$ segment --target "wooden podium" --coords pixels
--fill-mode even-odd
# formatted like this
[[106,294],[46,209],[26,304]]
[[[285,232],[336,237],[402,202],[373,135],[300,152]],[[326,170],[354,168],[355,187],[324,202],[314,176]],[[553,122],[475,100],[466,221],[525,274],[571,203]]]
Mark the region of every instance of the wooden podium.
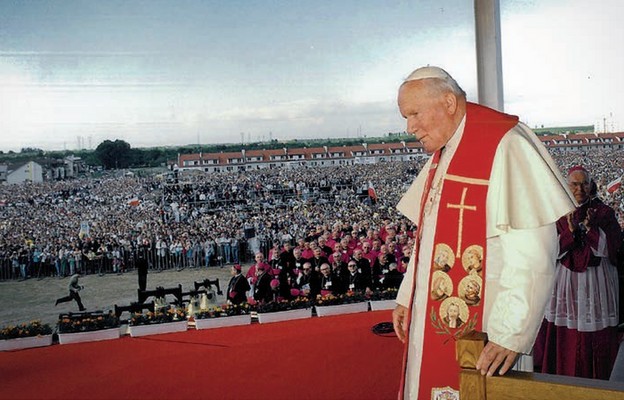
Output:
[[484,377],[475,368],[477,360],[487,341],[487,335],[479,332],[472,332],[458,340],[456,346],[457,360],[461,369],[460,374],[460,399],[465,400],[584,400],[610,400],[617,399],[624,400],[624,382],[615,382],[546,374],[513,371],[509,371],[503,376]]

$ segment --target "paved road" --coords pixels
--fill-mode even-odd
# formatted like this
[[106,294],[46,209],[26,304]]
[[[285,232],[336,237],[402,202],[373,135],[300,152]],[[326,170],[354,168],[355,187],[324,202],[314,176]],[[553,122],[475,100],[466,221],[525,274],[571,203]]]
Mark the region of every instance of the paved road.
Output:
[[[10,281],[0,282],[0,327],[39,319],[54,326],[57,322],[59,313],[72,311],[77,313],[78,307],[74,301],[60,304],[55,307],[55,300],[68,294],[68,288],[69,277],[61,278],[28,279],[24,281]],[[85,287],[81,292],[82,301],[88,311],[95,310],[113,310],[114,304],[121,305],[127,305],[137,301],[138,278],[136,272],[132,271],[121,275],[111,274],[102,276],[94,275],[88,275],[80,278],[80,284]],[[220,280],[221,288],[225,291],[230,275],[230,268],[209,267],[203,268],[185,269],[181,271],[170,270],[157,273],[150,271],[147,280],[147,289],[153,289],[160,285],[167,288],[182,284],[182,291],[188,291],[194,289],[193,283],[207,278]],[[218,296],[218,303],[224,302],[224,296]],[[242,272],[247,271],[245,265]]]

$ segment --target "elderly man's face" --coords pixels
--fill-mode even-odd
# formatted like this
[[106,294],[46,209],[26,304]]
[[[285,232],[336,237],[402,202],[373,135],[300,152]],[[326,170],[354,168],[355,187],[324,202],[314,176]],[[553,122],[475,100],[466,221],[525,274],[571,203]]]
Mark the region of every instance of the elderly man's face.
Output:
[[456,128],[456,122],[454,122],[454,114],[456,110],[456,104],[454,95],[450,93],[438,94],[430,90],[424,80],[417,80],[404,83],[399,90],[398,101],[400,113],[407,121],[407,132],[414,135],[422,144],[426,152],[432,153],[444,146],[453,134]]
[[568,177],[568,183],[569,187],[577,202],[580,204],[585,202],[589,195],[590,189],[590,181],[587,175],[584,171],[577,170],[571,173]]

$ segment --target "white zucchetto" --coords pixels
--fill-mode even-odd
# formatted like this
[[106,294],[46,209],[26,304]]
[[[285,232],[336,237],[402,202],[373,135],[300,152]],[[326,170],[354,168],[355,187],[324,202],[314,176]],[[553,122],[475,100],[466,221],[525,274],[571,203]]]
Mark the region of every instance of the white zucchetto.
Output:
[[424,66],[426,67],[421,67],[411,72],[405,80],[405,82],[412,81],[429,78],[436,78],[441,79],[446,81],[450,80],[453,81],[453,79],[446,71],[441,68],[433,66]]

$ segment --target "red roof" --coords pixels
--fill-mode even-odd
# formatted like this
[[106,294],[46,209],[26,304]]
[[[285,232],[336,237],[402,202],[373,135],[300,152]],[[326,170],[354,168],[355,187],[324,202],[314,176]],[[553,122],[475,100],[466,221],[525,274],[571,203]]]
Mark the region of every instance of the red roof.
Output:
[[[548,147],[575,147],[581,145],[591,147],[604,145],[602,139],[609,139],[618,144],[624,141],[624,132],[602,134],[589,133],[549,135],[539,136],[540,140]],[[247,163],[249,158],[260,158],[261,162],[270,162],[272,156],[291,156],[303,155],[305,160],[312,160],[316,154],[326,154],[325,147],[304,148],[291,149],[251,150],[245,152]],[[205,160],[218,160],[218,165],[227,165],[229,159],[242,159],[242,151],[237,152],[183,154],[179,155],[179,166],[183,167],[185,162],[191,162]],[[376,154],[390,154],[392,149],[422,149],[422,145],[415,140],[403,143],[375,143],[367,146],[369,152],[383,151]],[[342,157],[348,158],[358,152],[362,153],[366,151],[365,145],[355,145],[351,146],[335,146],[327,148],[328,154],[343,153]],[[580,143],[572,143],[572,141],[580,141]],[[200,167],[205,164],[199,163]],[[285,157],[283,161],[289,159]]]
[[325,149],[321,147],[316,147],[314,148],[304,148],[288,149],[288,154],[291,155],[303,155],[307,157],[305,158],[311,158],[310,156],[314,154],[323,154],[325,153]]

